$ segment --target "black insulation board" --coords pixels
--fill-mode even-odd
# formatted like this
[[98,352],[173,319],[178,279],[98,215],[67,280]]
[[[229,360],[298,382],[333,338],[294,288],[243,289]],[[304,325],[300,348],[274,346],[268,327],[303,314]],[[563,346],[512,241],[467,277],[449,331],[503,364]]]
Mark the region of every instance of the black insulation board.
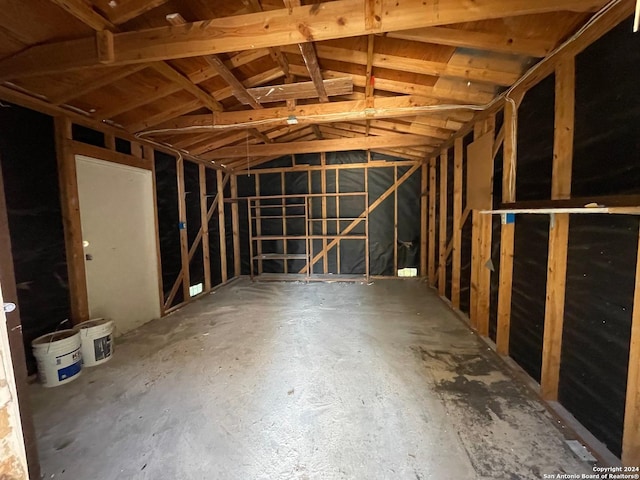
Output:
[[640,68],[640,37],[632,32],[633,18],[628,18],[576,57],[576,100],[572,194],[577,197],[588,196],[630,194],[640,194],[640,92],[638,88],[637,73]]
[[629,352],[639,221],[637,217],[612,215],[572,215],[570,219],[564,325],[560,377],[559,400],[571,413],[615,454],[620,456]]
[[100,147],[105,147],[105,137],[104,133],[98,131],[81,125],[76,124],[72,124],[72,139],[84,143]]
[[[155,174],[157,195],[156,200],[158,219],[158,226],[164,298],[165,302],[181,270],[181,254],[179,224],[177,177],[177,167],[175,157],[156,150],[155,155]],[[180,287],[171,306],[181,303],[184,299],[182,290]]]
[[501,233],[501,217],[497,215],[491,215],[492,227],[491,256],[490,290],[489,319],[489,336],[494,342],[496,341],[497,321],[498,299],[499,282]]
[[518,156],[516,174],[516,185],[517,199],[521,201],[528,200],[546,200],[551,198],[551,187],[554,135],[555,79],[555,75],[550,75],[526,93],[518,111],[518,137],[517,146]]
[[[199,169],[198,165],[192,162],[184,161],[184,168],[185,198],[188,248],[191,249],[201,228],[200,188],[199,183]],[[204,271],[202,242],[200,241],[189,264],[189,275],[190,285],[204,284]]]
[[[232,210],[231,203],[224,202],[224,207],[225,220],[226,246],[227,272],[227,278],[230,279],[235,276],[234,259],[233,225],[232,218]],[[230,181],[225,185],[224,192],[224,198],[226,199],[231,198],[231,183]]]
[[[447,169],[447,245],[452,241],[453,235],[453,214],[454,192],[454,184],[455,164],[454,151],[452,147],[448,152]],[[452,252],[446,257],[446,273],[445,296],[451,301],[452,279],[452,259],[453,257]]]
[[[470,314],[470,294],[471,272],[471,255],[472,233],[472,224],[471,215],[470,213],[462,229],[461,236],[461,262],[460,285],[460,310],[468,315]],[[467,162],[468,160],[467,149],[473,140],[473,133],[470,133],[463,138],[463,186],[462,190],[463,212],[466,205],[467,171]]]
[[[418,268],[420,263],[420,210],[421,171],[418,168],[403,184],[399,186],[397,197],[398,203],[397,207],[398,213],[398,269],[409,267]],[[411,167],[398,167],[398,177],[402,177]]]
[[[3,175],[13,259],[28,372],[35,373],[36,367],[30,343],[36,337],[54,331],[70,314],[70,302],[64,236],[58,184],[53,119],[46,115],[17,106],[0,107],[0,159]],[[67,323],[60,328],[70,327]]]
[[296,165],[301,165],[305,164],[310,165],[321,165],[320,153],[309,153],[307,154],[295,154],[295,161]]
[[[489,335],[492,340],[496,341],[498,299],[501,237],[501,217],[494,215],[492,218],[492,232],[491,253],[492,269],[490,281],[490,306],[489,329]],[[493,195],[493,202],[494,208],[497,208],[502,199],[503,154],[503,147],[500,147],[494,160]],[[502,123],[502,117],[499,122]]]
[[[399,268],[406,266],[417,267],[419,263],[420,227],[420,171],[413,174],[398,190],[398,258]],[[397,274],[393,270],[394,232],[394,195],[392,194],[379,205],[369,216],[370,262],[370,274],[391,276]],[[366,171],[362,169],[327,169],[326,174],[327,192],[336,192],[338,185],[340,193],[355,192],[364,192]],[[340,244],[340,274],[365,274],[365,240],[342,240]],[[285,194],[308,194],[309,175],[311,175],[311,193],[321,193],[321,171],[285,172]],[[368,170],[369,202],[373,202],[394,183],[394,170],[392,162],[389,168],[377,168]],[[349,164],[366,162],[367,154],[363,151],[331,152],[326,155],[326,164]],[[282,195],[281,173],[260,173],[260,195]],[[340,217],[358,217],[365,208],[364,197],[342,197],[340,201]],[[262,231],[263,235],[281,235],[283,230],[281,219],[262,219]],[[287,234],[304,234],[304,220],[289,218],[286,223]],[[265,273],[281,273],[285,270],[283,260],[263,261],[263,268]],[[320,154],[296,155],[296,164],[320,165]],[[283,252],[282,241],[264,241],[263,253]],[[331,273],[337,273],[338,252],[335,247],[328,253],[328,268]],[[289,239],[287,246],[288,253],[305,252],[304,242]],[[335,198],[327,197],[327,215],[334,218],[337,211]],[[311,211],[313,217],[322,217],[321,200],[313,200]],[[239,197],[245,197],[255,193],[247,184],[239,182]],[[292,273],[304,268],[304,261],[288,261],[288,270]],[[270,167],[287,163],[290,156],[264,165]],[[244,269],[249,265],[248,249],[242,248]],[[355,235],[364,233],[364,221],[350,232]],[[327,222],[328,234],[336,232],[336,222]],[[313,244],[314,253],[322,249],[322,240],[316,240]],[[323,261],[318,261],[313,272],[323,273]],[[315,233],[321,233],[322,223],[318,221],[314,228]],[[398,167],[398,176],[402,176],[409,167]],[[275,209],[269,209],[268,214],[281,214]],[[352,221],[341,221],[341,228],[345,227]],[[247,223],[247,218],[242,218],[240,223]]]
[[[240,246],[241,252],[249,252],[249,236],[248,213],[248,205],[247,201],[243,199],[239,199],[238,203],[239,219],[239,224]],[[244,196],[251,196],[255,195],[255,175],[240,175],[237,177],[238,193],[239,197]],[[241,275],[250,275],[250,264],[249,257],[247,254],[241,255]],[[244,195],[241,194],[242,191]]]
[[536,381],[540,382],[544,323],[549,231],[549,217],[545,215],[520,215],[516,217],[515,229],[510,340],[509,348],[510,356]]
[[[370,232],[370,275],[392,276],[396,274],[393,270],[393,254],[394,234],[393,230],[394,208],[394,199],[392,194],[381,202],[375,210],[369,214]],[[369,170],[368,181],[369,202],[370,204],[380,197],[394,182],[394,168],[378,168]]]
[[[208,227],[209,243],[210,269],[212,286],[219,285],[222,281],[220,250],[219,217],[217,208],[209,221]],[[214,201],[217,194],[217,172],[208,168],[205,170],[206,176],[207,203],[209,209]]]
[[129,154],[130,156],[131,152],[131,142],[127,140],[126,140],[116,137],[115,140],[115,150],[120,153]]

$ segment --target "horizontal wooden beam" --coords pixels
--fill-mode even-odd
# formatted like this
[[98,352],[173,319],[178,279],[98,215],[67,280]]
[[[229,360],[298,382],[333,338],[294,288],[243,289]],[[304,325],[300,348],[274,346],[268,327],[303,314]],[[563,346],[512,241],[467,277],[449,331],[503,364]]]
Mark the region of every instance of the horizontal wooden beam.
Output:
[[279,144],[275,143],[266,145],[244,145],[222,148],[202,156],[205,160],[240,158],[250,156],[268,156],[307,153],[359,150],[365,150],[373,148],[386,148],[429,145],[433,142],[432,138],[413,135],[396,134],[385,136],[350,138],[335,140],[320,140]]
[[[375,76],[375,90],[410,95],[418,96],[456,103],[461,102],[475,104],[482,104],[487,103],[493,99],[494,94],[474,88],[470,88],[465,84],[461,83],[461,88],[447,91],[427,85],[412,83],[415,79],[404,81],[394,80],[386,78],[382,75]],[[346,72],[331,70],[323,70],[322,72],[324,79],[342,78],[346,75],[350,76],[355,87],[367,88],[366,75],[358,75],[351,72]],[[291,63],[290,68],[291,73],[298,76],[308,76],[307,68]]]
[[520,37],[506,33],[493,33],[458,29],[443,27],[427,27],[423,28],[394,32],[390,32],[387,36],[391,38],[396,38],[405,40],[467,48],[534,57],[543,57],[552,51],[555,45],[553,39],[544,37],[536,38],[528,38]]
[[[399,161],[373,161],[365,163],[343,164],[309,165],[297,165],[293,167],[285,167],[263,168],[258,169],[255,173],[265,174],[270,173],[292,172],[309,171],[332,170],[379,168],[387,168],[397,166],[412,166],[417,163],[414,161],[409,161],[401,160]],[[235,172],[238,175],[244,175],[252,172],[245,170],[240,170]]]
[[[100,32],[93,37],[35,46],[0,62],[0,80],[64,71],[107,63],[114,64],[138,63],[215,54],[324,40],[490,19],[567,10],[584,12],[596,10],[606,4],[605,0],[489,0],[474,2],[473,8],[458,0],[440,0],[436,3],[419,0],[381,0],[381,17],[379,22],[368,21],[368,0],[338,0],[329,2],[188,23],[184,25],[162,27],[103,36]],[[96,37],[100,37],[106,44],[98,51]]]
[[68,140],[68,148],[76,155],[81,155],[101,160],[109,161],[114,163],[148,170],[152,170],[153,167],[151,159],[140,158],[111,150],[80,142],[71,140]]
[[[257,101],[263,104],[282,101],[291,100],[318,98],[318,94],[314,82],[299,82],[279,85],[257,87],[248,89],[249,94]],[[353,93],[353,83],[352,78],[348,76],[324,80],[323,82],[325,91],[327,96],[346,95]]]
[[[520,67],[520,63],[514,61],[514,71],[505,72],[473,67],[468,65],[454,65],[444,62],[438,62],[387,54],[373,53],[371,58],[372,66],[376,68],[382,68],[431,76],[437,76],[459,78],[469,81],[488,83],[504,86],[511,86],[520,76],[520,72],[515,67]],[[317,55],[322,59],[328,59],[365,66],[369,65],[367,52],[325,45],[316,45]],[[287,53],[296,53],[294,47],[283,47],[283,51]]]
[[[236,129],[270,123],[277,125],[287,125],[287,121],[291,116],[295,117],[297,124],[328,123],[343,121],[414,116],[419,113],[426,113],[440,103],[434,100],[421,97],[406,96],[376,97],[373,107],[368,108],[366,100],[360,100],[300,105],[291,110],[286,107],[265,108],[260,110],[252,110],[221,112],[203,115],[187,115],[167,121],[154,128],[160,130],[175,129],[177,134],[182,129],[188,129],[183,131],[190,134],[198,127],[205,129],[219,130]],[[471,111],[468,107],[453,107],[447,110],[451,112]],[[442,109],[437,111],[442,114]]]

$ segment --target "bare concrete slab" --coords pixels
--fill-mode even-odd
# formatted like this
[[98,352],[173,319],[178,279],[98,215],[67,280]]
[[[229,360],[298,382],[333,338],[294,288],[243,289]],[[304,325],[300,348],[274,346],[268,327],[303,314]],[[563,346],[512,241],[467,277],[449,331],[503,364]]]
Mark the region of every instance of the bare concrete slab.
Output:
[[167,317],[148,324],[119,339],[114,358],[106,365],[85,370],[77,381],[51,390],[34,385],[32,395],[44,478],[81,480],[156,479],[368,479],[541,479],[545,473],[590,473],[592,466],[577,459],[543,407],[522,385],[513,380],[500,360],[420,281],[386,280],[369,285],[353,284],[252,283],[244,279],[204,298]]

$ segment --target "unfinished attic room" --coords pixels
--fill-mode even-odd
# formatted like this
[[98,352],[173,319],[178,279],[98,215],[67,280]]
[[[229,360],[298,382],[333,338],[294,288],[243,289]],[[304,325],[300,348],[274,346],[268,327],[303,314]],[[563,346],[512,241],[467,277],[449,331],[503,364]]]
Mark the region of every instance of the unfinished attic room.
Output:
[[0,480],[115,480],[455,480],[640,479],[640,47],[640,0],[0,0],[0,281],[3,306],[0,339]]

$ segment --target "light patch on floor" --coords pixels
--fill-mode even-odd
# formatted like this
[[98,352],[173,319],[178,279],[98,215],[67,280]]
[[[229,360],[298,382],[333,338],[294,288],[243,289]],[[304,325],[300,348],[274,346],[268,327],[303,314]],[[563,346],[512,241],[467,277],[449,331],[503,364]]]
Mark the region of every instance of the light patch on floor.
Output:
[[365,479],[538,479],[545,473],[590,473],[590,465],[577,459],[543,407],[521,384],[515,383],[499,359],[420,280],[388,280],[367,284],[252,283],[244,279],[197,301],[174,314],[144,326],[120,338],[110,363],[84,371],[78,380],[54,390],[33,386],[32,395],[44,478],[108,480],[114,479],[298,479],[302,480]]

